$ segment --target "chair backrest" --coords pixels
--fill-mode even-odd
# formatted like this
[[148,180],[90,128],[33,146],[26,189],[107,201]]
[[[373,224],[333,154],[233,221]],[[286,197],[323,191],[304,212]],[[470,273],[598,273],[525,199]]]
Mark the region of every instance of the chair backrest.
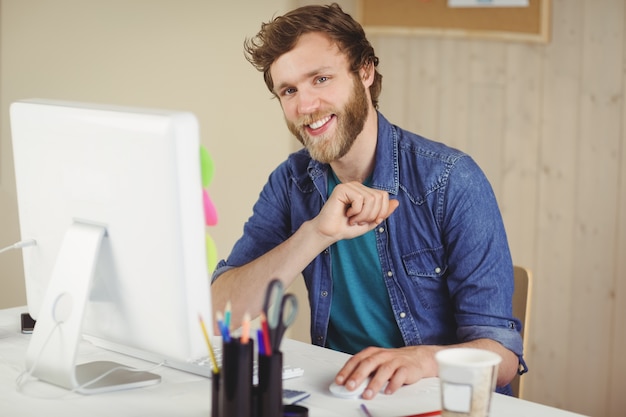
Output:
[[[524,267],[515,265],[514,268],[514,285],[515,285],[512,303],[513,311],[513,315],[521,321],[522,325],[521,336],[522,334],[524,352],[527,352],[528,340],[528,327],[530,312],[532,289],[532,275],[530,270]],[[519,398],[523,398],[524,388],[524,379],[517,375],[511,383],[512,390],[514,395]]]

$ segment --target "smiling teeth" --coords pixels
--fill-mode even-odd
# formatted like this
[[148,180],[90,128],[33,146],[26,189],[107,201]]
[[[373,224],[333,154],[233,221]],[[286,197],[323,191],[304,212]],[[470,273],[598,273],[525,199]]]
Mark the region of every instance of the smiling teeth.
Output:
[[310,128],[313,129],[317,129],[319,128],[328,122],[331,118],[331,116],[328,116],[326,117],[310,124],[309,125]]

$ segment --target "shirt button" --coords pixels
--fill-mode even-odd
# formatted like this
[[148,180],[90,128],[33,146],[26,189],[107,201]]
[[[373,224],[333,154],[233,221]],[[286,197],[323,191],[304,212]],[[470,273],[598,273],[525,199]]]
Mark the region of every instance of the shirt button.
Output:
[[387,274],[388,277],[392,277],[393,276],[393,272],[392,271],[388,271]]
[[400,318],[404,318],[406,317],[406,313],[405,312],[401,312],[400,314]]
[[440,267],[436,267],[435,269],[435,273],[439,274],[440,272],[441,274],[441,269]]
[[326,291],[322,291],[321,294],[322,297],[326,297],[328,296],[328,292]]
[[383,233],[384,231],[384,227],[380,227],[378,230],[379,233]]

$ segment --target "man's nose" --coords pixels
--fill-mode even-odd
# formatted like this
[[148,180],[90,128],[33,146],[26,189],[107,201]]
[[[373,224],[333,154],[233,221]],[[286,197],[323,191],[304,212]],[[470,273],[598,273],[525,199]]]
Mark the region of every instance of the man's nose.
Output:
[[299,113],[304,114],[308,114],[316,112],[320,106],[320,100],[319,96],[316,92],[309,90],[302,90],[302,89],[298,91],[298,109]]

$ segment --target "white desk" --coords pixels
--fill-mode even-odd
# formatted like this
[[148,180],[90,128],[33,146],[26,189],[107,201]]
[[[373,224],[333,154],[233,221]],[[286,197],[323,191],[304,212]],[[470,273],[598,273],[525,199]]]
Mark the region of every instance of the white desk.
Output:
[[[91,396],[76,394],[36,381],[26,384],[20,393],[16,388],[16,378],[24,371],[24,357],[30,336],[21,334],[19,328],[19,316],[26,308],[0,309],[0,409],[5,416],[44,416],[48,417],[81,415],[90,417],[167,416],[183,417],[187,416],[210,417],[210,380],[164,367],[152,371],[162,376],[162,383],[150,387]],[[309,408],[310,417],[356,416],[364,417],[359,405],[365,402],[373,417],[399,417],[439,409],[440,405],[438,382],[436,378],[425,379],[416,384],[404,387],[390,397],[380,394],[372,401],[348,400],[333,397],[328,391],[328,387],[336,372],[345,361],[348,355],[287,339],[282,346],[286,363],[304,368],[305,372],[303,377],[285,381],[284,387],[309,391],[312,395],[300,404]],[[501,395],[495,394],[492,407],[492,417],[573,417],[577,414]],[[81,349],[79,361],[112,360],[142,369],[149,368],[151,364],[85,344]]]

